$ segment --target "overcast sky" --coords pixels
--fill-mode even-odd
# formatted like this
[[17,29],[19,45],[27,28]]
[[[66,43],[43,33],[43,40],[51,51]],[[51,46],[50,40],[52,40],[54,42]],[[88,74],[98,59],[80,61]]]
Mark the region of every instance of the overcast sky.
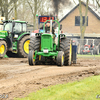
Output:
[[[63,7],[62,10],[63,8],[62,12],[59,13],[59,19],[63,18],[61,17],[64,16],[69,12],[70,12],[70,10],[74,8],[76,5],[77,3],[78,5],[79,1],[78,0],[74,0],[76,3],[76,4],[73,2],[73,0],[69,0],[73,3],[72,4],[71,6]],[[89,0],[91,4],[93,4],[93,0]],[[81,0],[85,2],[88,0]],[[95,1],[96,0],[94,0],[94,1]],[[95,3],[96,5],[96,2]]]

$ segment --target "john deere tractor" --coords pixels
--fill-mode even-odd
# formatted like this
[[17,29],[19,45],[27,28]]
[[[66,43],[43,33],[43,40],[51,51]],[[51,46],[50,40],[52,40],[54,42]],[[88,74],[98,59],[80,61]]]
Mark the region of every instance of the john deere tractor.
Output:
[[[49,59],[52,59],[57,62],[55,63],[59,66],[67,65],[71,65],[72,59],[72,44],[71,40],[66,37],[65,34],[60,34],[61,25],[60,24],[57,20],[51,20],[53,19],[49,20],[48,20],[44,22],[43,28],[43,32],[41,33],[36,33],[35,36],[31,37],[33,36],[31,36],[29,47],[29,52],[28,59],[29,65],[32,65],[39,64],[37,63],[44,60],[45,62]],[[52,22],[56,22],[58,25],[58,42],[56,45],[55,41],[54,34],[52,34]],[[50,31],[46,32],[45,31],[45,26],[46,22],[50,21],[48,22],[50,22]]]
[[7,20],[9,21],[3,21],[3,30],[0,30],[0,58],[3,58],[5,55],[6,53],[8,57],[9,55],[9,57],[15,54],[19,56],[20,57],[27,57],[29,52],[29,44],[30,40],[29,36],[30,34],[31,33],[27,32],[27,22],[23,21],[11,20]]

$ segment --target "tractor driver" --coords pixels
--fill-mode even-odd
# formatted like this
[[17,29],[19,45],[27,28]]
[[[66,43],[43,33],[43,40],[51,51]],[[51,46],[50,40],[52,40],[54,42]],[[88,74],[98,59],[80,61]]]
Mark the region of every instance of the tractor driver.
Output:
[[[48,33],[48,30],[50,34],[50,22],[47,22],[45,28],[45,32]],[[52,26],[52,34],[54,35],[53,39],[55,40],[56,34],[55,36],[54,29]]]
[[[50,34],[50,22],[47,22],[45,28],[45,32],[48,33],[48,30]],[[52,26],[52,34],[56,35],[54,33],[54,28]]]
[[[50,22],[47,22],[45,28],[45,33],[46,31],[48,34],[48,30],[50,34]],[[52,34],[54,35],[53,39],[55,40],[56,34],[55,36],[54,29],[52,26]]]

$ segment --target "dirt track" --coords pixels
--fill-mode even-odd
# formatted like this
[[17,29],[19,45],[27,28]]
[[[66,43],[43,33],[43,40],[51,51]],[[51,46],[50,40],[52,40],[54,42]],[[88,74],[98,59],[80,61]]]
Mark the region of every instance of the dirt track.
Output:
[[25,59],[19,58],[3,58],[5,59],[0,59],[0,94],[4,94],[2,93],[8,94],[9,98],[5,100],[13,100],[14,97],[23,97],[32,92],[45,87],[52,85],[64,83],[71,81],[73,81],[81,79],[85,77],[87,77],[95,74],[98,69],[99,71],[100,67],[100,58],[94,60],[92,57],[92,59],[86,58],[87,59],[81,58],[79,58],[76,65],[69,66],[58,67],[55,65],[45,65],[29,66],[26,57]]

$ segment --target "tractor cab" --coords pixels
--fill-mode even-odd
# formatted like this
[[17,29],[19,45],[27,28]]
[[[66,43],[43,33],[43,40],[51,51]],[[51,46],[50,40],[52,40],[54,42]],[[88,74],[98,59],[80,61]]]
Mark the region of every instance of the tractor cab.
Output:
[[[1,33],[4,32],[8,35],[7,36],[6,38],[9,43],[8,46],[8,48],[12,48],[13,46],[13,42],[17,41],[17,39],[18,39],[20,35],[27,31],[27,22],[23,21],[10,20],[8,21],[3,21],[3,29]],[[4,38],[5,38],[5,37],[4,36]]]
[[15,41],[22,33],[27,31],[27,22],[23,21],[14,21],[10,20],[12,21],[5,21],[3,22],[4,24],[3,30],[8,32],[9,35],[11,32],[13,42],[15,38]]
[[[9,51],[10,51],[14,53],[18,53],[19,56],[23,57],[27,57],[29,52],[29,39],[30,41],[29,37],[30,33],[28,32],[27,31],[27,22],[23,21],[13,20],[8,20],[6,21],[2,21],[3,23],[3,30],[0,31],[0,41],[5,41],[7,46],[6,51],[4,52]],[[7,53],[8,57],[9,56],[11,55],[8,55],[12,53]],[[5,53],[4,53],[3,53],[2,57],[3,57]]]

